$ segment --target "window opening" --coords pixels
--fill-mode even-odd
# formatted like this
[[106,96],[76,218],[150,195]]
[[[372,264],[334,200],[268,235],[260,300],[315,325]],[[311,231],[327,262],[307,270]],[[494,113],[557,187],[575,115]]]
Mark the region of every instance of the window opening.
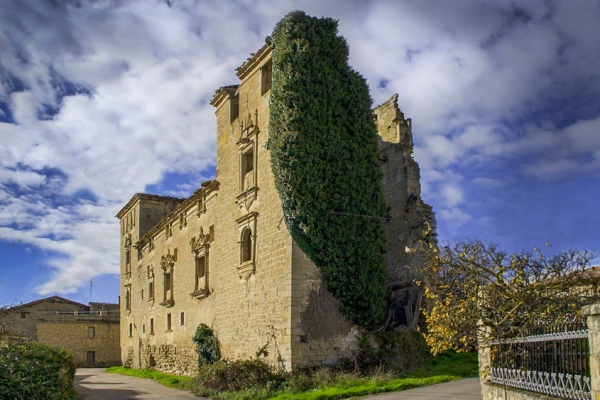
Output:
[[196,258],[196,286],[195,290],[197,291],[202,289],[205,287],[206,269],[206,259],[205,255],[200,257]]
[[239,115],[239,94],[236,94],[236,95],[230,98],[230,123],[234,122],[238,117]]
[[270,90],[272,82],[272,63],[270,60],[268,63],[264,65],[261,69],[261,95],[263,95]]
[[252,232],[250,228],[245,228],[242,234],[242,258],[241,262],[243,263],[251,260],[252,252]]

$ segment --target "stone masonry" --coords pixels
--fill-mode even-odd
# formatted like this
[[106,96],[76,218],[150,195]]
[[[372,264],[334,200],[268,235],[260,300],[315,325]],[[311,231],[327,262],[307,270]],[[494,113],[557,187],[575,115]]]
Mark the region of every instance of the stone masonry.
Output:
[[63,347],[71,351],[78,367],[99,367],[121,365],[119,309],[119,304],[92,303],[88,306],[57,296],[53,296],[10,308],[0,311],[0,326],[5,332],[9,340],[16,341],[36,341],[56,347]]
[[[265,147],[268,135],[271,52],[270,46],[264,46],[236,70],[240,84],[219,88],[212,100],[217,121],[216,179],[205,183],[188,198],[182,199],[137,193],[117,215],[121,224],[121,356],[124,364],[137,368],[153,367],[162,371],[193,375],[197,369],[197,358],[191,340],[197,326],[203,322],[214,329],[222,346],[223,357],[229,359],[245,359],[256,356],[259,349],[267,346],[269,362],[287,368],[335,363],[358,351],[358,330],[339,313],[337,300],[325,290],[319,271],[291,238],[284,223],[280,200],[274,185],[269,152]],[[411,124],[399,110],[395,96],[375,110],[380,134],[380,159],[384,176],[383,183],[390,218],[385,225],[388,243],[387,265],[390,277],[389,284],[395,295],[394,323],[410,326],[419,295],[411,283],[419,270],[408,267],[419,260],[415,249],[419,244],[435,242],[434,212],[420,198],[419,169],[411,154],[413,148]]]

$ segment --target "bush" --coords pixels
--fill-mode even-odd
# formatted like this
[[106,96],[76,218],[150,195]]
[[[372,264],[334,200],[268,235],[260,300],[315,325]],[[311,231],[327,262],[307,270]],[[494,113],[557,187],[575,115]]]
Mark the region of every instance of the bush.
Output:
[[197,382],[197,394],[204,395],[209,395],[215,393],[241,391],[252,389],[266,389],[270,391],[276,391],[280,386],[288,377],[288,373],[276,369],[263,360],[259,359],[253,359],[249,360],[225,361],[219,361],[212,365],[204,365],[200,367]]
[[36,342],[31,342],[0,348],[0,398],[14,400],[55,400],[71,399],[76,397],[73,387],[73,383],[76,367],[71,351],[61,348],[56,348]]
[[197,328],[193,338],[192,339],[196,346],[196,350],[198,354],[198,365],[200,369],[205,365],[211,365],[217,362],[221,358],[220,345],[218,339],[215,335],[213,330],[205,324],[201,323]]
[[382,331],[384,332],[368,333],[363,335],[360,339],[360,350],[357,357],[352,360],[347,360],[339,367],[369,375],[379,372],[393,371],[395,373],[405,373],[425,366],[430,356],[429,350],[423,336],[417,333],[413,333],[401,331]]

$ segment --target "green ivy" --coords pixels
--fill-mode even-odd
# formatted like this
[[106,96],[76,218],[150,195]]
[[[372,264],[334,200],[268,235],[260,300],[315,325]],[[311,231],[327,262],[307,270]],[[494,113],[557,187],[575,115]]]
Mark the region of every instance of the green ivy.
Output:
[[196,350],[199,356],[198,361],[199,368],[206,364],[211,365],[219,361],[221,357],[220,346],[219,342],[212,329],[205,324],[201,323],[197,328],[192,339],[196,346]]
[[360,325],[374,326],[381,322],[386,291],[385,240],[381,217],[385,217],[386,209],[381,186],[381,171],[378,163],[377,132],[371,108],[372,102],[365,79],[348,65],[349,48],[344,38],[337,35],[337,21],[330,18],[314,18],[296,10],[283,18],[276,26],[271,37],[273,50],[273,79],[270,98],[269,146],[275,182],[283,207],[285,221],[293,238],[321,271],[329,292],[341,301],[340,310],[347,318]]

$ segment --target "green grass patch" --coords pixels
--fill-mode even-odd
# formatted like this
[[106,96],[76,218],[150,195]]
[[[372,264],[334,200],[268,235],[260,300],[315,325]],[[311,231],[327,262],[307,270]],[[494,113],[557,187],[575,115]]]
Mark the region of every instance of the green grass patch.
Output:
[[351,397],[404,390],[460,379],[463,377],[451,375],[442,375],[425,378],[400,378],[382,382],[372,379],[363,379],[355,381],[349,381],[335,386],[322,389],[318,389],[308,392],[294,394],[284,393],[271,398],[274,400],[322,400],[345,399]]
[[448,352],[431,359],[428,366],[403,376],[387,380],[376,377],[359,378],[336,383],[332,386],[301,393],[283,393],[270,398],[274,400],[326,400],[343,399],[358,396],[362,396],[380,393],[399,391],[461,379],[478,375],[477,353],[462,353]]
[[417,370],[409,374],[408,377],[414,377],[418,378],[423,377],[430,377],[440,375],[450,375],[463,378],[478,375],[478,357],[477,352],[465,353],[457,353],[453,351],[449,351],[432,358],[426,367]]
[[168,387],[183,390],[190,390],[195,379],[196,378],[168,374],[152,370],[138,370],[125,367],[116,366],[114,367],[110,367],[105,370],[106,372],[154,380],[163,385]]

